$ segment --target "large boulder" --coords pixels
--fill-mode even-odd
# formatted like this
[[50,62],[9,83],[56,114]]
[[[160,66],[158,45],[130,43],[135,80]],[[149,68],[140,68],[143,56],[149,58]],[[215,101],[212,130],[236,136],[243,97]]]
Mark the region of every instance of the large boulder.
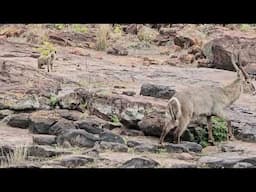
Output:
[[96,116],[90,116],[86,117],[84,120],[78,121],[76,123],[76,124],[79,129],[83,129],[90,133],[94,134],[98,134],[104,131],[103,127],[107,124],[107,121],[105,121],[101,119]]
[[10,106],[10,109],[20,111],[28,110],[32,110],[39,109],[40,105],[38,98],[36,95],[25,95],[23,98],[18,100],[14,105]]
[[29,118],[29,129],[32,133],[43,134],[49,134],[49,130],[51,126],[55,124],[60,118],[61,120],[61,116],[57,113],[53,111],[41,110],[43,111],[38,111],[31,114]]
[[70,129],[76,129],[76,125],[72,122],[74,121],[70,121],[65,119],[59,119],[56,123],[49,128],[49,134],[54,135],[58,135],[64,132],[65,130]]
[[171,87],[169,86],[159,85],[147,83],[146,83],[141,86],[140,95],[147,96],[155,97],[158,98],[169,99],[175,94],[175,90]]
[[109,131],[105,131],[99,134],[101,141],[110,142],[116,143],[125,144],[125,140],[120,136]]
[[256,72],[256,61],[255,63],[256,57],[255,48],[256,36],[252,38],[253,37],[249,36],[238,34],[240,35],[226,35],[222,37],[213,39],[204,45],[203,50],[205,56],[210,60],[212,64],[215,68],[227,70],[234,71],[233,64],[232,66],[231,59],[231,53],[235,53],[235,55],[237,55],[239,50],[240,54],[240,60],[243,67],[244,65],[246,71],[250,74],[255,74]]
[[19,114],[15,114],[11,115],[11,116],[8,122],[6,123],[10,126],[13,127],[24,128],[28,128],[29,124],[29,114],[25,113],[21,113]]
[[58,145],[62,146],[65,145],[74,146],[83,147],[87,147],[89,148],[94,146],[95,142],[99,141],[100,139],[94,135],[89,133],[84,130],[80,129],[74,129],[76,130],[71,129],[73,130],[66,130],[66,132],[60,135],[58,135],[56,140]]

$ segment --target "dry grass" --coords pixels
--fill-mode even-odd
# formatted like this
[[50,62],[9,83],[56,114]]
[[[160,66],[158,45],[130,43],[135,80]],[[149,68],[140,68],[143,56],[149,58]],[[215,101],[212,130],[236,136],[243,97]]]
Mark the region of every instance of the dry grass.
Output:
[[26,145],[22,145],[17,147],[16,147],[13,152],[7,154],[6,157],[6,161],[0,162],[0,167],[3,168],[7,168],[11,166],[22,164],[26,162],[28,154],[27,152],[27,148]]
[[96,49],[99,50],[105,50],[107,47],[107,42],[110,31],[110,25],[108,24],[103,24],[99,25],[99,28],[96,35]]

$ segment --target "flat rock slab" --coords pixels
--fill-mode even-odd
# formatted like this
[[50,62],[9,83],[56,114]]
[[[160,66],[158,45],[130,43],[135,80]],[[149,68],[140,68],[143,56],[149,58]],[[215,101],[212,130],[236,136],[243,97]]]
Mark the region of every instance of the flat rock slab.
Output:
[[154,145],[146,144],[140,144],[142,145],[138,145],[134,147],[134,151],[137,152],[145,152],[158,153],[159,151],[159,150],[158,146]]
[[126,145],[119,143],[107,142],[102,141],[99,145],[100,149],[105,150],[111,150],[115,152],[128,152],[128,147]]
[[133,158],[123,163],[123,165],[119,168],[155,168],[160,165],[157,161],[147,158],[143,158],[142,157],[138,158]]
[[52,135],[36,135],[31,139],[33,139],[33,143],[39,145],[53,145],[57,144],[56,140],[56,136]]
[[[245,163],[249,163],[253,166],[255,167],[256,165],[256,154],[251,154],[245,153],[247,154],[236,152],[227,152],[225,153],[218,153],[213,155],[201,157],[198,162],[199,162],[200,165],[204,165],[211,168],[233,168],[238,166],[245,166],[244,162]],[[249,165],[247,164],[246,164],[247,166]]]
[[72,152],[65,151],[48,146],[43,146],[31,145],[33,146],[28,146],[27,150],[27,154],[30,156],[42,157],[46,158],[49,157],[53,157],[66,154],[70,154]]
[[60,161],[60,165],[61,165],[65,167],[72,168],[83,166],[89,163],[95,162],[93,161],[95,160],[91,157],[80,155],[71,155],[63,157]]

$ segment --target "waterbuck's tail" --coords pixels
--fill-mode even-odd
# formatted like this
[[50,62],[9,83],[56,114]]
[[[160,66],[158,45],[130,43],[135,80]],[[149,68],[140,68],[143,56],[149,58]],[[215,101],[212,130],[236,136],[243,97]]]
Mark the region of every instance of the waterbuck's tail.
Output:
[[181,109],[181,105],[179,101],[176,97],[171,98],[168,102],[168,106],[167,110],[168,116],[169,114],[171,118],[175,120],[177,120],[182,114]]

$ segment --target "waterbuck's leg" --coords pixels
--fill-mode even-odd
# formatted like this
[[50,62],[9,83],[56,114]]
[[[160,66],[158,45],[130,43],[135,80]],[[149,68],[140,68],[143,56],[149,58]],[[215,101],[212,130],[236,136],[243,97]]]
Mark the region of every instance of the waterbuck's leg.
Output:
[[207,122],[208,136],[208,143],[212,144],[213,146],[214,144],[214,140],[212,128],[211,116],[207,116]]
[[174,134],[175,136],[175,142],[176,144],[180,144],[181,140],[180,138],[183,134],[185,130],[186,130],[188,125],[190,121],[190,119],[188,118],[185,119],[184,118],[182,122],[181,120],[180,126],[176,128],[178,129],[176,129]]
[[160,140],[159,143],[160,144],[162,145],[166,136],[170,131],[172,128],[175,128],[171,121],[167,121],[165,124],[165,125],[161,134]]
[[227,139],[232,141],[233,140],[234,140],[233,130],[231,124],[231,120],[227,120],[228,134],[228,135]]

